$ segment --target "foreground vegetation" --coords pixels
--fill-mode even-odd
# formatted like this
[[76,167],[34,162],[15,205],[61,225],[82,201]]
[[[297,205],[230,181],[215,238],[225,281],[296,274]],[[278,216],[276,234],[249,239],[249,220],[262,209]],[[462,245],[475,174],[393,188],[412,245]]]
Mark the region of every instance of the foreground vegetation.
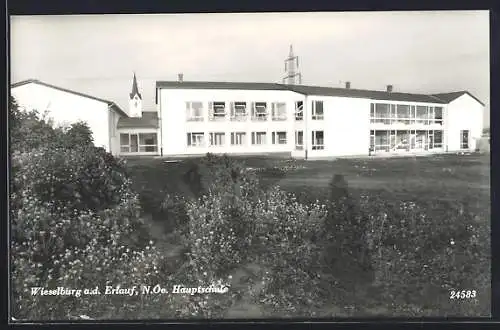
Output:
[[[280,160],[278,164],[263,160],[246,160],[208,155],[204,158],[168,165],[158,160],[119,161],[92,144],[91,134],[83,123],[66,129],[54,129],[34,114],[22,114],[13,101],[11,107],[11,134],[12,156],[11,201],[13,316],[19,319],[70,319],[83,314],[98,319],[264,317],[365,316],[380,314],[392,316],[489,316],[490,292],[489,214],[479,199],[464,195],[461,199],[436,198],[436,186],[418,198],[395,189],[363,189],[360,179],[351,188],[351,175],[365,172],[351,169],[352,173],[320,163],[312,165]],[[179,294],[51,296],[32,296],[31,287],[102,288],[107,285],[126,287],[157,284],[170,289],[174,285],[193,287],[221,284],[230,287],[226,294]],[[476,290],[475,298],[450,299],[451,290]],[[456,179],[467,171],[447,162],[449,169],[457,172]],[[313,178],[312,173],[321,179],[302,185],[300,177]]]

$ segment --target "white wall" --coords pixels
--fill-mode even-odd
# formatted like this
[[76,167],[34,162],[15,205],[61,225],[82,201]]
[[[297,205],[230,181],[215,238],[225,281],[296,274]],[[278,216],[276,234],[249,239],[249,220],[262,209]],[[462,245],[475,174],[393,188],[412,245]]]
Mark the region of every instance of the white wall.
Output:
[[483,126],[483,115],[484,107],[467,93],[449,103],[446,110],[447,112],[446,117],[448,121],[446,124],[446,134],[448,146],[448,151],[456,151],[460,150],[460,130],[469,130],[469,150],[475,150],[477,141],[481,138]]
[[110,151],[114,156],[118,156],[120,152],[120,139],[118,130],[117,125],[121,115],[119,114],[115,111],[111,109],[109,111],[109,121],[110,143]]
[[[242,90],[217,90],[183,89],[161,89],[159,98],[161,113],[161,135],[163,147],[163,155],[178,155],[203,154],[208,152],[219,153],[241,153],[290,152],[295,148],[294,124],[295,101],[304,100],[304,96],[290,91],[264,91]],[[252,122],[249,117],[245,122],[230,121],[229,115],[224,122],[214,121],[208,121],[208,115],[203,122],[187,122],[186,117],[186,107],[184,103],[188,101],[203,102],[205,114],[207,116],[208,102],[220,101],[231,102],[286,102],[288,121],[272,121],[270,117],[267,122]],[[187,147],[187,132],[204,132],[206,141],[208,141],[208,132],[226,132],[226,142],[224,147],[209,147],[199,148]],[[265,146],[251,146],[251,133],[255,131],[267,131],[267,142]],[[238,131],[246,132],[246,146],[230,146],[230,133]],[[271,145],[271,135],[273,131],[287,131],[287,145]]]
[[65,125],[81,121],[86,121],[93,133],[94,144],[99,147],[103,147],[108,151],[110,151],[109,121],[110,117],[107,103],[95,100],[34,83],[30,83],[10,89],[12,96],[15,97],[19,105],[27,110],[38,110],[41,114],[48,110],[48,116],[53,119],[55,125]]
[[[308,96],[307,113],[307,139],[308,157],[315,158],[338,156],[363,155],[368,155],[370,132],[370,100],[353,98],[338,97]],[[324,131],[325,145],[324,150],[311,150],[312,131]],[[312,102],[317,100],[323,101],[324,113],[324,120],[311,120]]]

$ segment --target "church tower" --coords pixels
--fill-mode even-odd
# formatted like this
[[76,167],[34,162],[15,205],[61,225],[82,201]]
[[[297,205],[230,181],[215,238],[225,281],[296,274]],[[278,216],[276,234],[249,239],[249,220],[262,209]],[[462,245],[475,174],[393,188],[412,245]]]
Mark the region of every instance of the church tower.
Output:
[[294,54],[292,45],[290,45],[289,54],[288,58],[285,61],[285,71],[286,75],[283,79],[283,83],[293,85],[302,83],[302,78],[301,73],[297,70],[299,69],[299,65],[298,56],[295,56]]
[[142,97],[140,93],[139,93],[136,76],[134,71],[132,90],[132,92],[128,95],[130,95],[129,104],[129,116],[132,117],[142,117]]

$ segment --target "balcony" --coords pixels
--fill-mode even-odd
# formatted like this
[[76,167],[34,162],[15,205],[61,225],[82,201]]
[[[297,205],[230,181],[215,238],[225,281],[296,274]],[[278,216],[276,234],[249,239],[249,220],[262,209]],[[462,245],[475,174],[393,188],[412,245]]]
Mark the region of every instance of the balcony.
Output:
[[259,122],[268,121],[268,114],[266,113],[258,113],[253,115],[251,120],[254,121]]
[[216,113],[210,116],[209,117],[209,121],[225,121],[226,119],[226,114],[224,113]]
[[443,125],[443,120],[441,119],[426,119],[404,118],[371,118],[370,121],[371,124],[394,125],[399,125],[397,126],[405,125],[403,126],[418,125]]
[[272,116],[272,121],[286,121],[287,119],[287,118],[286,114],[282,115],[276,115]]
[[232,115],[230,118],[231,121],[246,121],[248,118],[248,114],[244,113],[239,113]]

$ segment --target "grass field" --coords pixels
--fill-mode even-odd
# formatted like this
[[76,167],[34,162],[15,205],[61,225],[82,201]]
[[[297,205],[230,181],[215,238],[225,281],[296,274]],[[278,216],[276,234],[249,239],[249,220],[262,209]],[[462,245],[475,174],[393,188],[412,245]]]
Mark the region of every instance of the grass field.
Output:
[[[261,184],[267,186],[275,184],[286,190],[307,196],[314,199],[324,199],[329,182],[336,173],[344,176],[352,193],[373,193],[381,195],[386,198],[424,201],[428,200],[459,201],[465,200],[481,209],[489,209],[490,199],[490,164],[489,154],[456,155],[450,154],[424,157],[379,158],[365,159],[342,159],[327,161],[308,161],[298,160],[291,162],[287,160],[254,157],[250,158],[238,158],[249,168],[258,169]],[[192,196],[192,190],[181,180],[187,169],[187,160],[176,163],[167,163],[159,159],[128,160],[128,164],[136,190],[146,191],[152,194],[161,194],[165,192],[182,194],[187,197]],[[291,164],[297,168],[286,171],[278,170]]]
[[[455,202],[469,206],[471,211],[478,216],[481,226],[490,226],[490,163],[489,154],[454,155],[450,154],[421,157],[342,159],[326,161],[313,161],[278,159],[266,157],[238,158],[247,168],[257,171],[262,186],[278,185],[284,190],[296,193],[303,202],[326,199],[328,195],[328,184],[334,175],[343,175],[348,183],[350,193],[355,195],[364,194],[378,195],[384,199],[398,201],[403,200],[419,202],[424,205],[433,205],[434,210],[439,203]],[[155,215],[153,209],[162,199],[165,193],[179,194],[189,198],[197,194],[183,179],[190,163],[197,159],[184,160],[174,163],[166,163],[160,159],[138,159],[126,161],[135,187],[142,197],[144,209],[153,220],[162,215]],[[378,299],[366,292],[357,294],[354,300],[347,299],[342,307],[337,303],[318,309],[317,316],[377,315],[389,313],[388,309],[381,307]],[[266,314],[257,306],[248,302],[243,302],[233,308],[228,317],[258,317]],[[165,242],[165,248],[170,251],[176,248],[174,242]],[[153,221],[157,235],[160,222]],[[429,214],[437,222],[439,213]],[[353,305],[357,305],[355,313],[348,309]],[[247,266],[243,266],[238,272],[247,272]],[[239,283],[233,283],[236,288]]]

